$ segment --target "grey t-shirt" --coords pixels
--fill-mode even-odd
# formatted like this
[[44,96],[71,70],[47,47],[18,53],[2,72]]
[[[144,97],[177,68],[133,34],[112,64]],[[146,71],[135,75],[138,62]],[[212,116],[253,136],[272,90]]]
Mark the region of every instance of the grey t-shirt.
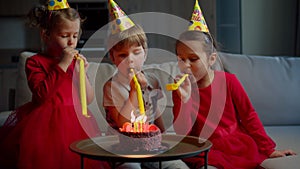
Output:
[[[106,113],[106,119],[111,128],[118,129],[116,122],[111,118],[110,113],[106,107],[113,106],[119,111],[120,111],[125,103],[129,96],[130,86],[128,80],[128,78],[117,72],[113,77],[106,82],[103,89],[103,105],[105,109]],[[154,123],[154,120],[162,114],[157,113],[158,103],[161,99],[163,103],[165,98],[161,89],[160,83],[157,77],[152,73],[143,72],[147,80],[147,87],[142,90],[144,102],[145,111],[147,118],[147,122]],[[139,115],[139,109],[133,111],[136,117]]]

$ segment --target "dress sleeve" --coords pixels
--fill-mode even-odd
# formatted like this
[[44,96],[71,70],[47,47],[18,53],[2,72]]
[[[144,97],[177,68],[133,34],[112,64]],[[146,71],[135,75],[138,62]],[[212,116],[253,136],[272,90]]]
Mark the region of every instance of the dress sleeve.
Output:
[[174,129],[177,134],[186,135],[190,135],[190,133],[195,122],[198,111],[199,106],[195,106],[193,99],[191,98],[188,102],[184,103],[181,100],[177,94],[176,91],[173,91],[172,96],[174,106],[173,107],[173,114],[174,118],[173,119],[173,125]]
[[45,67],[43,61],[35,58],[28,58],[26,62],[26,73],[29,87],[32,93],[32,97],[34,101],[36,101],[40,103],[45,101],[50,98],[55,94],[57,89],[59,88],[61,83],[67,78],[67,73],[66,73],[56,64],[52,65],[49,69]]
[[276,146],[274,141],[269,137],[265,131],[264,127],[257,114],[257,113],[252,105],[248,96],[243,87],[235,75],[231,75],[231,76],[228,80],[229,84],[229,88],[231,91],[231,93],[234,105],[240,122],[246,131],[255,141],[260,151],[267,156],[269,156],[274,150],[275,146]]

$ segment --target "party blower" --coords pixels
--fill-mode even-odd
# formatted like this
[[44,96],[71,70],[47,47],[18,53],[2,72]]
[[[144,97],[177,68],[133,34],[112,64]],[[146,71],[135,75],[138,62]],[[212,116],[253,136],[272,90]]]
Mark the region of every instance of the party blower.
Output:
[[82,110],[82,114],[86,117],[90,117],[87,113],[87,106],[86,93],[85,78],[84,61],[82,58],[80,58],[78,54],[74,56],[74,58],[80,61],[80,70],[79,74],[80,86],[80,95]]
[[135,87],[137,92],[137,96],[139,107],[140,113],[141,115],[145,115],[144,103],[142,93],[141,87],[138,81],[135,73],[133,69],[130,69],[133,74],[133,80],[135,84]]
[[179,89],[178,88],[183,82],[186,78],[187,76],[188,78],[188,74],[184,74],[184,76],[176,83],[167,84],[166,86],[166,90],[170,91],[175,90]]

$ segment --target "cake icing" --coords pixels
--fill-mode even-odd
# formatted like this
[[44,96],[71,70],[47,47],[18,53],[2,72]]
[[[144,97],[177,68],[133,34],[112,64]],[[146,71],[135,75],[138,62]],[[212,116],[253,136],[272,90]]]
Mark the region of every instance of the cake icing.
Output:
[[122,128],[120,128],[119,140],[120,142],[121,147],[122,147],[128,150],[135,151],[153,151],[158,150],[161,146],[161,144],[162,138],[160,129],[155,125],[153,124],[148,125],[144,125],[140,130],[139,132],[133,131],[133,127],[132,127],[131,123],[125,123]]

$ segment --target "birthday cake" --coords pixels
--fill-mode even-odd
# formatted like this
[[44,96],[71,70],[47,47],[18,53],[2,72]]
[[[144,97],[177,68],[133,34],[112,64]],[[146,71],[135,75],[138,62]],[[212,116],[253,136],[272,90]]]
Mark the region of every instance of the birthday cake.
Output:
[[120,132],[119,136],[120,146],[124,149],[131,151],[156,151],[160,149],[161,148],[161,144],[162,138],[160,129],[155,125],[153,124],[148,125],[144,125],[140,130],[134,130],[131,124],[132,123],[125,123],[121,129],[120,127]]

